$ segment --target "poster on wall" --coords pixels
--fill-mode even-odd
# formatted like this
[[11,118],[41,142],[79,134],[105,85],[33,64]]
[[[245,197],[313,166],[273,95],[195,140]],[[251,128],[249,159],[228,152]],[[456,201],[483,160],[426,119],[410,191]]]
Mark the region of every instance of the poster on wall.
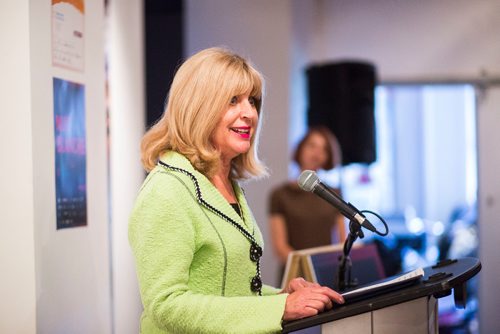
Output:
[[84,0],[52,0],[52,64],[55,66],[83,72],[84,66]]
[[80,84],[53,77],[54,111],[55,168],[57,229],[87,225],[86,158],[86,137],[85,114],[85,87]]

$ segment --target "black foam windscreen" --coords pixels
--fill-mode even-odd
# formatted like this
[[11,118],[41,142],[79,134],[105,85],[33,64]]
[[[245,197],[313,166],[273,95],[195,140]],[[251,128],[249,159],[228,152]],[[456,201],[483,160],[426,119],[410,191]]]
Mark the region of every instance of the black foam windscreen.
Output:
[[322,125],[328,127],[336,136],[342,151],[342,165],[353,163],[373,163],[376,159],[375,124],[374,112],[375,102],[376,68],[373,64],[362,62],[351,62],[348,61],[318,65],[314,65],[307,68],[306,72],[308,84],[308,126]]

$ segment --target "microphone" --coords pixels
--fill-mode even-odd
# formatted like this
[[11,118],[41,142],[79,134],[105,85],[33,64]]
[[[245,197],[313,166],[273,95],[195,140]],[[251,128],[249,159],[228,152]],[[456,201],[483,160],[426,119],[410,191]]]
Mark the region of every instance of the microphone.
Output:
[[363,227],[375,233],[376,229],[357,208],[341,199],[338,195],[327,186],[320,181],[316,173],[310,170],[304,170],[298,178],[298,183],[299,187],[306,191],[312,192],[335,207],[347,218],[351,221],[354,221],[358,223]]

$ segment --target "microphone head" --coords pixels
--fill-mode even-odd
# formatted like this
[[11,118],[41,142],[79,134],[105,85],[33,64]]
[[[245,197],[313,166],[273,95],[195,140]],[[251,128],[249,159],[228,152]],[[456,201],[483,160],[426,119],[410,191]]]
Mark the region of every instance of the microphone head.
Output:
[[319,179],[317,175],[314,171],[308,170],[304,170],[300,175],[298,179],[298,184],[300,188],[304,190],[309,192],[313,191],[319,181]]

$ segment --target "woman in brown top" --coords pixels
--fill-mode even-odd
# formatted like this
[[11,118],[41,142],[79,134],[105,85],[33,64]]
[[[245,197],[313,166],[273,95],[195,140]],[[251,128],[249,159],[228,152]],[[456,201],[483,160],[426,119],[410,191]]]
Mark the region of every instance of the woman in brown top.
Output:
[[[344,218],[337,209],[311,192],[307,192],[300,189],[296,182],[292,181],[282,185],[272,191],[270,202],[270,225],[273,248],[283,266],[286,262],[290,251],[320,246],[332,244],[332,228],[336,232],[337,242],[343,242],[346,237]],[[340,149],[333,134],[325,127],[311,128],[296,148],[294,159],[298,164],[301,171],[308,170],[316,171],[320,169],[328,170],[340,164]]]

